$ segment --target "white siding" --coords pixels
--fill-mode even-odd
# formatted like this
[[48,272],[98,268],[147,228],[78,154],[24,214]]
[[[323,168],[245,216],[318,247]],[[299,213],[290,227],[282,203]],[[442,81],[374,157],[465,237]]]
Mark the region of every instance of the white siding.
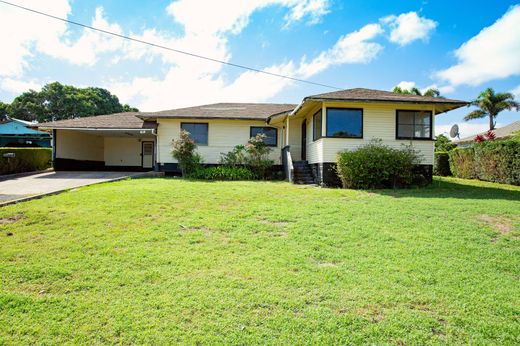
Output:
[[56,130],[56,157],[58,158],[79,160],[96,161],[104,161],[104,144],[103,137],[84,133],[78,131],[62,130]]
[[[198,146],[197,151],[202,155],[204,163],[214,164],[218,162],[222,153],[226,153],[232,150],[234,146],[241,144],[246,144],[250,137],[250,126],[267,126],[265,121],[233,120],[212,120],[190,119],[157,119],[158,127],[157,132],[158,143],[157,147],[158,153],[158,162],[163,164],[176,162],[171,155],[171,140],[179,138],[181,122],[191,122],[208,123],[208,146]],[[278,147],[273,147],[270,158],[275,161],[275,164],[280,164],[281,150],[283,132],[279,126],[278,131]]]
[[[396,140],[396,109],[402,109],[425,110],[431,111],[434,107],[427,105],[380,104],[366,103],[362,104],[358,103],[344,103],[330,102],[323,106],[328,107],[363,108],[363,139],[333,138],[324,138],[312,143],[312,116],[310,113],[306,115],[309,122],[308,128],[310,132],[308,132],[307,158],[309,163],[328,162],[335,162],[337,153],[344,150],[353,150],[367,143],[373,139],[382,139],[384,144],[395,148],[399,148],[403,145],[411,145],[422,155],[422,164],[433,164],[434,146],[434,141],[426,140]],[[326,131],[326,118],[324,113],[323,120],[323,131]]]
[[105,165],[110,166],[141,166],[141,140],[137,138],[128,138],[108,137],[104,137],[104,153]]

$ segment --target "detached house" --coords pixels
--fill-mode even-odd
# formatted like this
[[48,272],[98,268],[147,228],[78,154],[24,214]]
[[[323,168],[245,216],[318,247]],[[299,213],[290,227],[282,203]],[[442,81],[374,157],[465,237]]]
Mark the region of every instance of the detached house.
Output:
[[314,181],[320,184],[337,184],[337,177],[333,169],[337,153],[344,150],[353,150],[377,138],[387,145],[398,148],[404,144],[411,145],[422,154],[421,168],[431,179],[434,151],[433,131],[436,115],[467,105],[466,101],[394,93],[385,91],[357,88],[305,97],[300,104],[222,103],[155,112],[124,113],[72,119],[41,124],[38,128],[53,131],[54,164],[55,170],[82,170],[86,169],[123,170],[155,170],[169,172],[179,172],[176,161],[171,156],[171,140],[177,139],[181,130],[187,130],[196,142],[205,164],[218,164],[221,153],[229,152],[236,145],[245,143],[258,133],[265,133],[267,144],[273,147],[271,157],[279,168],[283,166],[290,180],[293,168],[298,169],[308,164],[312,170]]

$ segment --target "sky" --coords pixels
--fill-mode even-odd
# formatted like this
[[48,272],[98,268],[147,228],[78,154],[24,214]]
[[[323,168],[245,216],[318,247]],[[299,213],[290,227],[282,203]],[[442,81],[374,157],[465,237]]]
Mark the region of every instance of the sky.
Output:
[[[520,101],[520,2],[500,0],[489,1],[333,0],[165,0],[148,1],[128,0],[9,0],[14,3],[60,17],[142,40],[236,64],[346,89],[358,87],[389,90],[398,85],[407,88],[415,86],[422,90],[437,87],[445,97],[470,101],[488,86],[502,92],[513,92]],[[47,83],[55,81],[80,87],[95,86],[106,88],[118,96],[120,100],[144,111],[162,110],[218,102],[261,102],[298,103],[306,96],[335,90],[244,70],[152,47],[96,32],[35,14],[0,3],[0,101],[10,102],[19,94],[30,89],[37,90]],[[436,117],[436,134],[447,132],[457,122],[462,138],[487,129],[487,118],[465,122],[462,117],[472,110],[466,107]],[[520,119],[520,112],[502,112],[497,119],[499,127]]]

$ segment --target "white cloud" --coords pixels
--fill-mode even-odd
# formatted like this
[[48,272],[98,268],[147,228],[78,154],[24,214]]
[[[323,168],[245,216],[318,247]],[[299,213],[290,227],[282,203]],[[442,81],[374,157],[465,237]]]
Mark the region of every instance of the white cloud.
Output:
[[414,87],[416,87],[416,83],[412,81],[402,81],[396,85],[404,90],[409,90]]
[[168,13],[177,21],[184,26],[186,33],[213,34],[230,32],[237,35],[247,24],[252,13],[264,8],[275,5],[282,6],[288,8],[290,12],[286,15],[285,19],[288,24],[309,18],[310,22],[315,22],[328,12],[329,0],[323,0],[222,0],[218,1],[196,0],[179,0],[171,3],[167,8]]
[[438,71],[434,76],[449,83],[454,86],[463,84],[476,86],[491,80],[504,78],[515,75],[520,75],[520,31],[518,28],[520,21],[520,5],[516,5],[508,10],[505,14],[492,25],[485,28],[455,51],[458,63],[444,70]]
[[[109,89],[115,92],[122,101],[138,105],[141,110],[154,110],[163,109],[215,102],[232,101],[237,102],[260,102],[268,100],[293,83],[291,80],[278,78],[253,71],[245,71],[230,83],[225,83],[219,74],[221,65],[203,61],[194,64],[193,59],[188,57],[178,57],[174,59],[187,59],[183,62],[177,61],[174,67],[171,67],[163,79],[137,78],[129,82],[113,81],[109,82]],[[320,53],[317,57],[307,62],[303,57],[298,64],[291,60],[283,63],[273,65],[263,70],[270,72],[300,78],[309,78],[334,65],[343,64],[366,63],[374,59],[383,47],[377,43],[369,42],[383,31],[378,24],[369,24],[357,31],[345,35],[339,39],[333,47]],[[204,69],[203,64],[209,65]]]
[[379,24],[368,24],[359,30],[343,36],[339,39],[333,47],[323,52],[308,63],[303,59],[297,75],[302,78],[308,78],[334,65],[342,64],[367,63],[373,60],[383,48],[382,45],[369,41],[383,32]]
[[37,91],[41,89],[43,83],[33,80],[29,80],[27,81],[18,79],[10,78],[0,78],[0,89],[17,94],[25,92],[31,89]]
[[431,33],[436,27],[438,23],[428,18],[418,16],[416,12],[402,13],[398,16],[393,15],[382,18],[381,22],[390,26],[391,30],[390,35],[390,41],[398,44],[402,46],[406,45],[414,41],[419,40],[427,41]]
[[[463,138],[473,136],[479,133],[487,131],[489,128],[489,122],[483,123],[470,123],[462,122],[458,124],[459,128],[460,138]],[[443,134],[450,138],[449,134],[451,128],[453,124],[449,125],[435,125],[435,135]],[[502,124],[497,124],[497,127],[501,127],[505,125]],[[451,139],[456,140],[457,138]]]
[[[24,70],[29,67],[27,60],[33,56],[33,49],[35,42],[44,41],[49,37],[55,37],[61,35],[66,28],[66,24],[62,22],[51,20],[40,15],[28,13],[22,10],[4,4],[0,4],[0,42],[2,42],[2,48],[0,68],[0,76],[21,76]],[[67,0],[58,0],[45,2],[36,0],[18,0],[17,4],[35,9],[35,10],[44,11],[60,17],[65,17],[70,13],[71,9]]]
[[516,101],[520,102],[520,85],[517,86],[517,87],[512,90],[511,89],[511,93],[515,96]]

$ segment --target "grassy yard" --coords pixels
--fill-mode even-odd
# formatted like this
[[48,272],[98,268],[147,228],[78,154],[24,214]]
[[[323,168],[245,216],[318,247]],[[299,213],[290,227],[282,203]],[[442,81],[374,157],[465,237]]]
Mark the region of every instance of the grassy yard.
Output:
[[406,190],[358,191],[299,187],[285,183],[253,182],[226,183],[192,182],[175,179],[137,179],[93,186],[0,209],[0,344],[122,343],[283,344],[349,343],[432,344],[445,343],[520,344],[520,188],[489,183],[437,178],[431,188]]

